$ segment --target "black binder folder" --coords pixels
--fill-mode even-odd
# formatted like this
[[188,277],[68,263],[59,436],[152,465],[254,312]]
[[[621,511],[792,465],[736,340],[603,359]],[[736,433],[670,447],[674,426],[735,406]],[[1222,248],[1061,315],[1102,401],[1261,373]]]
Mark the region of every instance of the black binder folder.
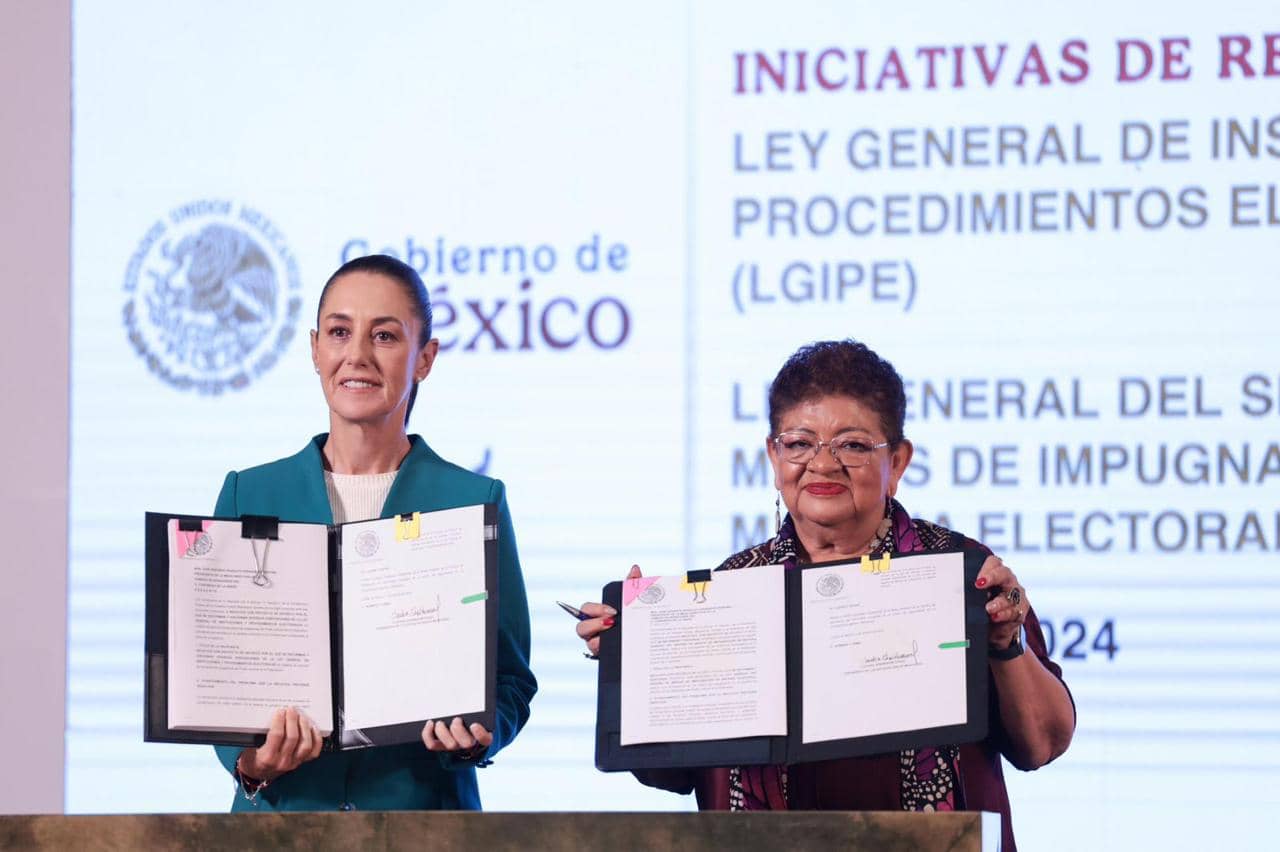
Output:
[[[167,694],[170,676],[169,633],[170,571],[169,522],[176,519],[179,530],[200,531],[204,522],[219,521],[240,525],[242,538],[278,541],[277,530],[284,520],[262,516],[226,518],[148,512],[145,521],[145,598],[144,740],[148,742],[193,743],[255,747],[264,743],[266,734],[231,730],[171,728]],[[343,750],[419,741],[426,718],[356,730],[343,725],[344,675],[342,626],[343,596],[342,542],[345,525],[306,524],[327,530],[327,569],[330,666],[329,681],[335,731],[325,738],[324,750]],[[498,512],[496,504],[483,504],[484,595],[475,595],[475,603],[484,607],[485,650],[484,655],[484,710],[434,715],[438,718],[460,717],[465,724],[478,723],[491,731],[495,726],[498,601]],[[426,647],[418,649],[422,655],[447,653],[447,649]],[[414,677],[414,672],[387,672],[387,678]],[[422,513],[420,518],[429,518],[433,513]]]
[[964,554],[965,665],[966,721],[962,724],[915,730],[904,730],[839,740],[805,743],[802,727],[803,628],[800,589],[801,572],[848,563],[820,563],[785,572],[787,735],[728,739],[621,745],[621,705],[622,637],[627,625],[622,600],[623,581],[606,584],[602,600],[618,612],[614,626],[600,635],[595,766],[602,771],[612,771],[802,763],[893,752],[910,748],[968,743],[984,739],[988,730],[987,592],[973,587],[987,553],[976,549],[894,554],[889,559],[960,552]]

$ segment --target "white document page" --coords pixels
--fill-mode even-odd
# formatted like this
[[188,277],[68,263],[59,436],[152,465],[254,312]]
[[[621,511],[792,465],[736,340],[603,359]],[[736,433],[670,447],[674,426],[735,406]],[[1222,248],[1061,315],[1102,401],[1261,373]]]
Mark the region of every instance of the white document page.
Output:
[[266,733],[274,710],[293,705],[308,714],[325,736],[333,731],[329,614],[327,532],[323,525],[279,524],[277,541],[242,539],[239,521],[203,521],[201,531],[179,531],[179,522],[173,518],[168,523],[169,580],[168,721],[172,729]]
[[396,518],[344,524],[342,541],[343,693],[344,729],[352,730],[431,719],[446,720],[456,715],[485,710],[486,662],[485,599],[497,590],[486,589],[484,545],[484,506],[477,505],[419,515],[418,537],[398,542]]
[[785,594],[782,565],[714,572],[709,582],[687,583],[685,577],[649,577],[623,581],[621,708],[620,744],[710,740],[786,734]]
[[802,571],[803,699],[802,740],[808,743],[966,723],[967,717],[965,666],[964,575],[963,553],[949,553],[893,558],[886,573],[864,572],[859,563]]

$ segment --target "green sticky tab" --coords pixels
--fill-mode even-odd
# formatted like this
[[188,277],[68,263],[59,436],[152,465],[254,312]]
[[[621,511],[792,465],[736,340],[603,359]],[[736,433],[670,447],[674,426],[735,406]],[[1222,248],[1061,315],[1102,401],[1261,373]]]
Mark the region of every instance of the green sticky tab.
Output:
[[461,599],[461,603],[466,604],[483,601],[487,600],[488,596],[487,590],[482,592],[466,596]]
[[938,647],[942,649],[968,648],[971,643],[967,640],[963,640],[961,641],[948,642],[940,643]]

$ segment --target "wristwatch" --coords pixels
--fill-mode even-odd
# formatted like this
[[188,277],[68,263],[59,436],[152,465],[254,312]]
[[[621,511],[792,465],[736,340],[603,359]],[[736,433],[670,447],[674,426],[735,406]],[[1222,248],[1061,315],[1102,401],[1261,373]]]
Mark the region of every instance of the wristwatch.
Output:
[[1020,656],[1024,653],[1024,649],[1021,639],[1022,630],[1019,628],[1009,645],[1005,648],[1001,649],[997,648],[988,648],[988,654],[990,659],[1000,661],[1007,661],[1012,660]]

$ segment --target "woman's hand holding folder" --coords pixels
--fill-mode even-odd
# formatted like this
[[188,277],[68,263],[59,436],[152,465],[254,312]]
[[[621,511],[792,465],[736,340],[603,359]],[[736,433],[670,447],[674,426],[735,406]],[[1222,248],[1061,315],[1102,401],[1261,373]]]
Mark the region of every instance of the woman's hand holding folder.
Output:
[[[595,657],[599,651],[600,634],[612,627],[617,613],[610,607],[601,603],[583,603],[579,610],[586,617],[579,621],[576,627],[577,635],[586,642],[590,656]],[[638,565],[633,565],[628,573],[626,580],[639,579],[642,575]]]
[[277,709],[273,714],[265,743],[257,748],[246,748],[241,752],[236,765],[240,775],[259,782],[269,782],[295,769],[300,765],[319,756],[324,743],[324,739],[311,719],[304,713],[293,707]]

